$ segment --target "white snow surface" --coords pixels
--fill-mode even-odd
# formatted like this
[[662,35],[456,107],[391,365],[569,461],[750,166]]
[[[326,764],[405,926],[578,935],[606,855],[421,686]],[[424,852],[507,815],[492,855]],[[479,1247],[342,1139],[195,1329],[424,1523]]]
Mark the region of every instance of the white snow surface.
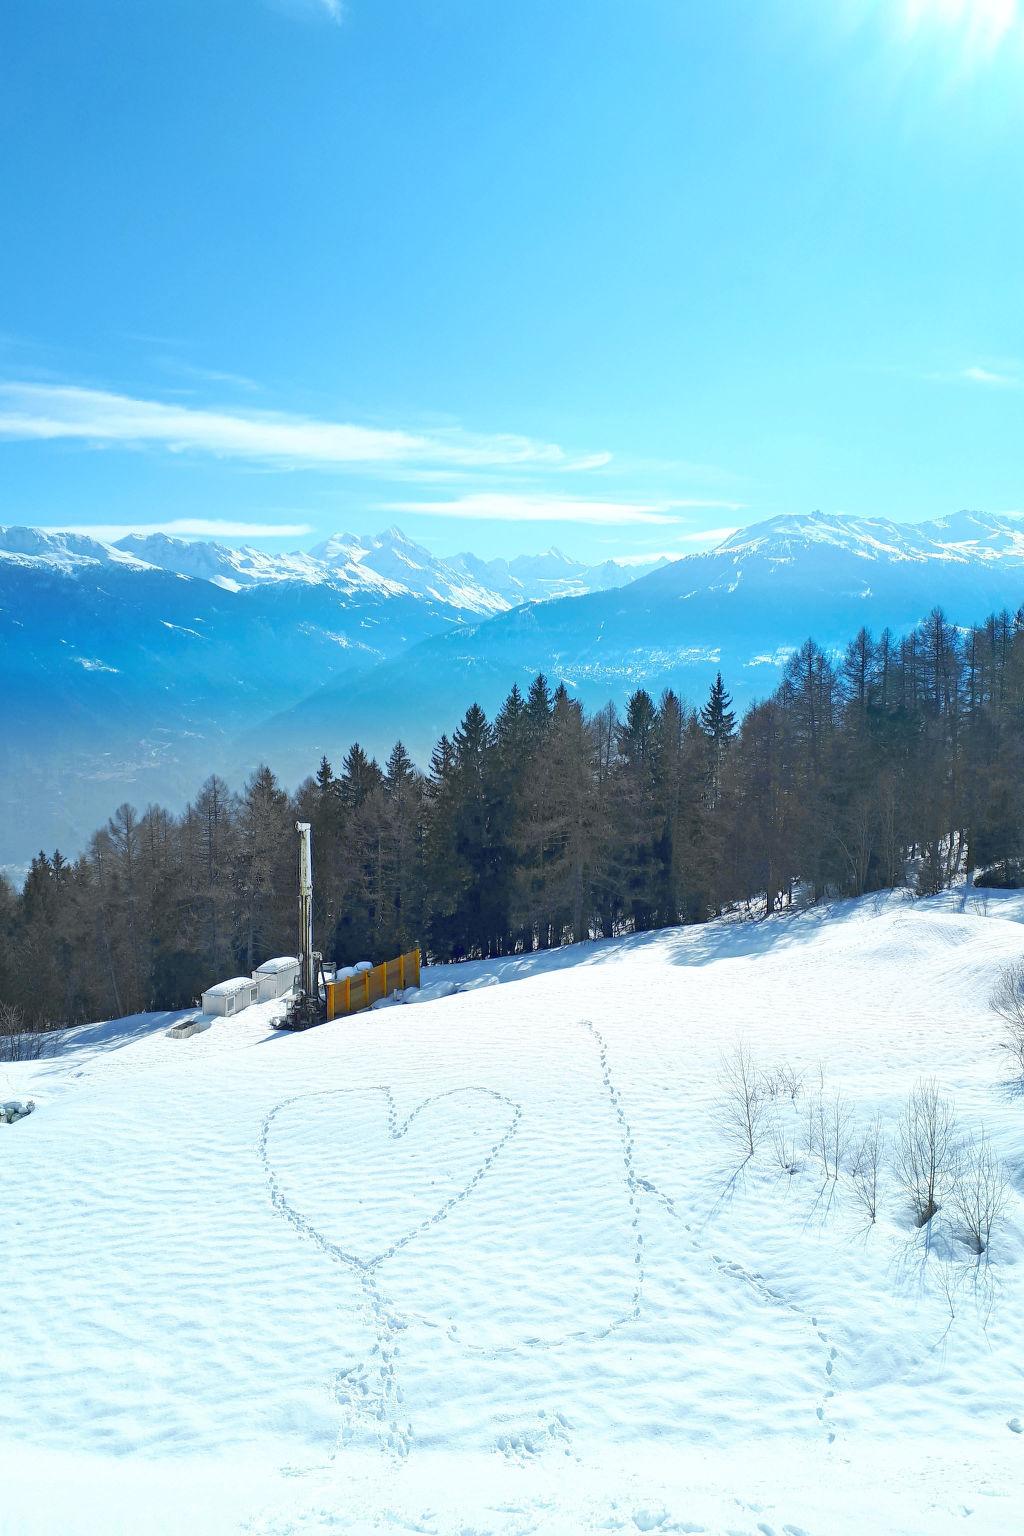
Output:
[[[447,1536],[708,1531],[716,1536],[898,1536],[1019,1531],[1024,1483],[1024,1102],[1009,1086],[988,997],[998,967],[1024,952],[1024,895],[964,892],[924,903],[894,896],[425,972],[425,998],[291,1036],[270,1029],[281,1003],[260,1005],[182,1041],[165,1037],[178,1014],[150,1014],[81,1028],[53,1060],[0,1066],[0,1098],[35,1099],[35,1114],[0,1130],[4,1198],[0,1254],[0,1529],[20,1535],[426,1532]],[[927,1246],[885,1170],[877,1224],[869,1225],[845,1175],[833,1190],[805,1153],[786,1175],[766,1144],[743,1169],[718,1123],[721,1059],[740,1040],[766,1071],[787,1063],[806,1080],[794,1106],[784,1094],[771,1110],[795,1137],[820,1084],[847,1097],[861,1126],[877,1112],[891,1128],[917,1079],[932,1075],[969,1132],[984,1124],[1012,1182],[1009,1206],[986,1266],[975,1267],[942,1210]]]

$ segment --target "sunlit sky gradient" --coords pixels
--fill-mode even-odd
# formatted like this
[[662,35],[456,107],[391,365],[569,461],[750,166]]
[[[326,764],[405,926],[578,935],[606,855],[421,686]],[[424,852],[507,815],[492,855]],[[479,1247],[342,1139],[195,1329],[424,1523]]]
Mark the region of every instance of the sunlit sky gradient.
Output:
[[439,553],[469,546],[486,555],[537,550],[553,542],[584,558],[693,550],[738,524],[811,508],[921,519],[965,507],[1024,508],[1024,8],[1013,0],[449,0],[168,0],[157,6],[114,0],[5,0],[0,17],[0,521],[102,528],[175,526],[275,548],[309,544],[340,527],[372,532],[394,521]]

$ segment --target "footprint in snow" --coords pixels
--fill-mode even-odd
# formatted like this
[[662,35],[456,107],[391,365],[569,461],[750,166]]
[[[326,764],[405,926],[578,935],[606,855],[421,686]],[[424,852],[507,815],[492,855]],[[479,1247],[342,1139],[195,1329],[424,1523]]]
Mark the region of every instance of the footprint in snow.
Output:
[[1014,1434],[1024,1434],[1024,1422],[1018,1417],[1013,1417],[1007,1421],[1007,1426]]

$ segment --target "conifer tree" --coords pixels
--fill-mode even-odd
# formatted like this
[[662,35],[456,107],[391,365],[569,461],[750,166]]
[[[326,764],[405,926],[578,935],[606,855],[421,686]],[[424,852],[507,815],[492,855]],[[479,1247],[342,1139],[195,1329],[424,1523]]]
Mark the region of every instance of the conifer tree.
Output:
[[708,700],[701,710],[700,717],[701,726],[707,736],[719,746],[734,735],[736,724],[735,715],[731,708],[733,700],[725,687],[721,672],[718,672],[710,690]]
[[213,981],[295,948],[296,818],[313,822],[317,940],[331,959],[382,959],[419,942],[434,960],[493,954],[680,921],[700,921],[733,901],[775,909],[798,880],[808,895],[855,894],[905,882],[909,869],[922,893],[941,889],[972,868],[990,866],[986,879],[1024,880],[1024,613],[992,615],[964,634],[938,610],[904,637],[856,635],[837,666],[812,640],[795,652],[774,695],[748,710],[737,733],[731,700],[719,676],[698,715],[667,689],[657,707],[642,688],[632,695],[623,720],[610,704],[587,719],[567,686],[536,678],[527,698],[513,685],[492,728],[477,705],[435,748],[425,778],[397,742],[384,769],[353,744],[338,776],[324,757],[316,773],[289,795],[265,766],[251,776],[240,798],[213,775],[181,814],[121,806],[71,866],[59,853],[37,855],[19,892],[0,878],[0,1001],[18,1003],[33,1020],[63,1023],[185,1003]]
[[721,672],[717,672],[707,701],[700,711],[700,726],[710,744],[708,760],[708,798],[710,809],[715,810],[719,800],[725,755],[736,728],[735,715],[731,708],[732,698],[725,687]]

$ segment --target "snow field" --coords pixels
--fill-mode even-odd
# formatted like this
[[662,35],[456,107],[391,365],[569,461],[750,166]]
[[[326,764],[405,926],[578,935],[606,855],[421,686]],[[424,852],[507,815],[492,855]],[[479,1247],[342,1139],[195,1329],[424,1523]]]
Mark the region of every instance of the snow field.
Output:
[[[168,1015],[153,1015],[80,1030],[57,1060],[0,1068],[0,1097],[35,1098],[36,1114],[0,1132],[4,1179],[0,1525],[19,1533],[372,1531],[507,1533],[661,1529],[743,1533],[1011,1532],[1024,1472],[1024,1384],[1019,1341],[1024,1320],[1024,1102],[1007,1092],[987,1000],[998,966],[1024,951],[1024,899],[874,899],[743,925],[724,923],[424,974],[426,1002],[383,1009],[297,1036],[273,1033],[269,1003],[184,1041],[167,1040]],[[848,1101],[858,1127],[878,1112],[891,1128],[918,1078],[933,1075],[969,1130],[984,1123],[1014,1182],[1006,1221],[979,1276],[949,1232],[928,1251],[886,1169],[874,1227],[842,1177],[834,1190],[802,1148],[803,1120],[819,1085]],[[721,1057],[741,1041],[766,1071],[785,1063],[805,1079],[802,1094],[770,1105],[799,1146],[795,1173],[783,1173],[766,1142],[743,1168],[720,1127]],[[429,1001],[432,987],[453,980],[474,989]]]

